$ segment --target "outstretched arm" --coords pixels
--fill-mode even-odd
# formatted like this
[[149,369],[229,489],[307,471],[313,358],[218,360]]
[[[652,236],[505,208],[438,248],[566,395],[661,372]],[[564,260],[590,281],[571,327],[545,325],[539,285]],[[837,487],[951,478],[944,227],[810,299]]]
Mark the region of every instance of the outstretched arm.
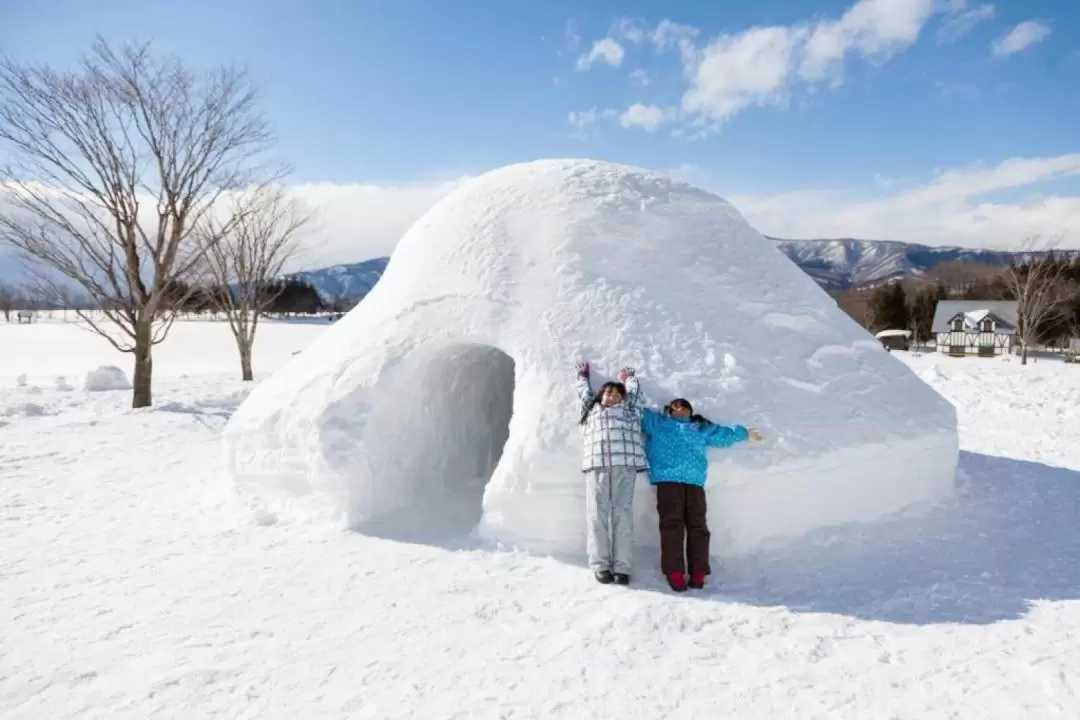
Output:
[[701,431],[705,438],[706,445],[713,447],[729,447],[739,442],[744,442],[750,440],[750,431],[745,427],[741,425],[728,426],[718,425],[709,425],[702,428]]

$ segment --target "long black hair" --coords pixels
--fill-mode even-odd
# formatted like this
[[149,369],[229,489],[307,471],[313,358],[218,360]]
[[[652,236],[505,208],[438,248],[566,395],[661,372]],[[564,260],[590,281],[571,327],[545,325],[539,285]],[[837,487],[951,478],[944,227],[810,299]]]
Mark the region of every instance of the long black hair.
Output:
[[606,382],[601,387],[597,393],[583,406],[582,413],[579,423],[581,425],[585,424],[590,414],[608,389],[613,389],[619,392],[620,396],[625,399],[627,394],[626,388],[624,384],[620,382]]
[[684,398],[675,398],[663,408],[664,415],[670,417],[673,406],[685,407],[690,412],[689,421],[699,427],[699,428],[712,425],[711,421],[702,415],[694,413],[691,403]]

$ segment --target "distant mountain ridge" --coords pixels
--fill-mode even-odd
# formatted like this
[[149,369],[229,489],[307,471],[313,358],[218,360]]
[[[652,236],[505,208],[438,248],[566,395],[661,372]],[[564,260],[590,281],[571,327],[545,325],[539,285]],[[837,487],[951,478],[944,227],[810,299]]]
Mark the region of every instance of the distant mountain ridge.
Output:
[[379,257],[360,262],[330,266],[314,270],[301,272],[291,275],[307,282],[313,286],[323,299],[328,301],[338,298],[360,299],[368,294],[383,274],[389,261],[389,257]]
[[[947,247],[935,247],[914,243],[857,239],[824,239],[792,240],[769,237],[778,248],[825,289],[838,290],[890,280],[921,276],[943,263],[956,260],[1002,267],[1013,261],[1021,262],[1031,257],[1033,253]],[[386,256],[360,262],[336,265],[295,274],[312,284],[327,301],[336,297],[363,298],[374,286],[390,261]],[[1063,251],[1067,255],[1073,255],[1077,251]]]
[[[792,240],[769,238],[794,262],[826,289],[841,289],[896,279],[902,279],[924,275],[943,263],[953,261],[962,261],[1000,267],[1007,266],[1011,261],[1022,262],[1039,253],[946,247],[934,247],[915,243],[854,239],[828,239]],[[1064,251],[1065,255],[1072,255],[1075,251]]]

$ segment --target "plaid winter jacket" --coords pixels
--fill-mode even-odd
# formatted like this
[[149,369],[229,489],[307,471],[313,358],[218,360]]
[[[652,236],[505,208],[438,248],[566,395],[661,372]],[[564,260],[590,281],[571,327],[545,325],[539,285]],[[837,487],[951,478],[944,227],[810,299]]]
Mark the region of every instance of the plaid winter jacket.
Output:
[[[619,406],[607,407],[598,402],[589,411],[582,429],[584,443],[583,472],[616,467],[632,467],[641,472],[648,469],[641,431],[641,410],[639,406],[639,385],[636,377],[629,377],[626,382],[627,395]],[[594,396],[587,378],[579,377],[575,384],[583,414],[592,401]]]

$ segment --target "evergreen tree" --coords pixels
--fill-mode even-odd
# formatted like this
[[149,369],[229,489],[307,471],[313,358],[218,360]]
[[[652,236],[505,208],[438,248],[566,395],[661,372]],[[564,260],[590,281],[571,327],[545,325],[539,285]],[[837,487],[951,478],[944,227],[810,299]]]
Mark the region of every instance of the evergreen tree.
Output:
[[907,302],[906,292],[900,282],[895,282],[877,289],[870,300],[871,329],[878,331],[888,329],[905,329],[909,328],[910,313]]
[[937,305],[940,300],[947,298],[947,290],[940,284],[934,288],[923,288],[916,293],[910,309],[910,323],[913,330],[913,339],[920,344],[932,340],[932,324]]
[[289,314],[313,314],[325,309],[325,304],[315,288],[309,283],[298,278],[288,278],[266,282],[264,291],[275,298],[267,305],[267,313]]

